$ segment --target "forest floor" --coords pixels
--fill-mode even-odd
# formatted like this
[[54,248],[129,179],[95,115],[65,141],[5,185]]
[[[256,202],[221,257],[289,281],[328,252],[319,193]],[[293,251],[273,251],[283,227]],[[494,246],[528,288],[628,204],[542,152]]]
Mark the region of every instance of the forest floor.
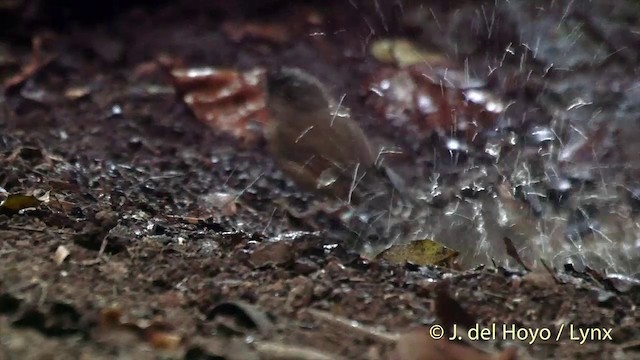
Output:
[[[373,31],[355,7],[338,1],[329,6],[296,5],[256,17],[225,17],[177,3],[150,8],[129,9],[94,24],[54,26],[34,31],[18,26],[0,42],[0,66],[7,91],[0,98],[0,187],[10,194],[38,194],[35,207],[15,212],[5,208],[0,216],[0,359],[144,359],[148,358],[185,359],[461,358],[458,348],[442,350],[419,332],[435,323],[466,321],[466,326],[513,325],[520,329],[549,329],[552,339],[468,341],[470,345],[510,358],[503,348],[514,345],[520,357],[565,359],[640,358],[640,288],[619,292],[584,274],[549,275],[486,266],[462,271],[433,266],[398,265],[379,260],[366,260],[331,242],[325,235],[331,229],[312,229],[282,209],[282,200],[302,206],[318,199],[300,192],[280,174],[262,143],[245,146],[196,119],[188,107],[176,96],[171,81],[155,61],[161,54],[179,58],[186,64],[244,69],[282,64],[305,67],[336,87],[357,93],[361,78],[374,72],[377,66],[363,43]],[[285,24],[285,30],[260,28],[232,31],[259,20]],[[219,206],[221,194],[240,194],[231,205]],[[579,330],[591,329],[593,337],[581,344]],[[34,73],[15,71],[30,62],[36,64]],[[376,132],[376,124],[364,122],[365,131]],[[350,105],[358,109],[356,96]]]

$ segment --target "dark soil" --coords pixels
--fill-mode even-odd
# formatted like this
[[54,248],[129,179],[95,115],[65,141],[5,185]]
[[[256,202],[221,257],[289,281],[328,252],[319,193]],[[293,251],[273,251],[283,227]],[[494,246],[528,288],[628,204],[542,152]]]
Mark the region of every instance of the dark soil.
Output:
[[[11,55],[17,61],[0,63],[4,77],[32,58],[31,40],[47,31],[55,38],[45,43],[43,52],[56,54],[56,59],[15,89],[0,97],[0,186],[10,193],[49,192],[49,201],[35,209],[0,215],[0,359],[145,358],[234,359],[269,358],[259,344],[273,343],[314,348],[318,352],[346,358],[388,358],[394,346],[382,337],[351,329],[338,319],[354,320],[378,330],[396,334],[441,320],[433,308],[437,302],[436,284],[444,282],[451,297],[482,325],[509,324],[532,329],[568,327],[611,329],[612,341],[573,341],[566,332],[560,341],[515,342],[520,351],[536,358],[579,359],[640,359],[639,288],[623,293],[605,287],[592,276],[563,274],[558,285],[549,275],[509,271],[489,266],[461,272],[432,266],[395,265],[362,259],[329,240],[330,228],[321,226],[321,231],[286,214],[281,205],[283,199],[303,209],[316,198],[298,191],[276,168],[262,144],[246,147],[199,122],[174,93],[170,80],[153,62],[161,53],[183,59],[186,64],[244,69],[282,64],[305,67],[335,88],[358,94],[362,79],[377,66],[367,53],[367,40],[386,27],[389,35],[401,30],[391,21],[381,21],[375,8],[355,8],[347,2],[287,5],[272,1],[259,2],[259,10],[214,3],[205,8],[188,2],[116,10],[113,14],[74,12],[52,16],[31,13],[24,22],[14,20],[12,32],[1,39],[0,57]],[[220,25],[229,19],[240,22],[282,20],[291,32],[285,44],[258,37],[232,41]],[[237,319],[271,313],[272,324],[229,325],[221,319],[226,311]],[[236,209],[225,216],[216,204],[215,193],[239,193]],[[327,21],[311,26],[299,17],[312,8]],[[257,309],[243,312],[234,306],[215,307],[230,302],[252,303]],[[369,133],[380,133],[370,115],[362,123]],[[53,256],[61,245],[70,253],[59,265]],[[363,114],[362,98],[352,96],[350,106]],[[64,92],[84,88],[90,94],[77,99]],[[6,17],[26,17],[22,10],[8,9]],[[309,309],[321,310],[336,317],[329,321]]]

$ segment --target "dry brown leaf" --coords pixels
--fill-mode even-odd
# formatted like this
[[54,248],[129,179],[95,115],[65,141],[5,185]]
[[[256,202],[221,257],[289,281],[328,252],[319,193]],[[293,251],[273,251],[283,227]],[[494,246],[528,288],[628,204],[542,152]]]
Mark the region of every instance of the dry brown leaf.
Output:
[[261,125],[267,121],[268,116],[265,107],[265,96],[262,84],[264,77],[264,70],[258,69],[242,72],[231,69],[222,69],[209,67],[195,68],[173,68],[173,61],[165,61],[165,66],[168,66],[176,89],[183,96],[183,100],[192,111],[197,118],[218,132],[228,134],[246,144],[253,144],[262,137]]
[[367,82],[368,102],[379,115],[380,119],[391,122],[393,126],[407,130],[417,130],[422,137],[427,137],[434,133],[445,136],[453,134],[471,144],[483,130],[493,128],[499,116],[507,106],[484,88],[484,81],[468,78],[465,72],[447,64],[438,64],[434,66],[423,63],[417,63],[402,68],[384,67],[380,70]]
[[182,343],[183,338],[177,334],[165,331],[155,330],[150,330],[145,332],[144,337],[146,341],[150,343],[154,347],[159,349],[168,350],[173,350],[178,348]]
[[231,216],[237,214],[237,206],[236,202],[238,198],[238,196],[234,194],[221,192],[213,192],[215,193],[208,194],[203,197],[203,200],[205,204],[214,208],[220,211],[222,215],[227,216]]
[[66,246],[60,245],[56,250],[53,257],[54,261],[58,266],[62,264],[67,257],[69,256],[70,252]]
[[284,241],[268,241],[258,245],[253,251],[250,256],[249,259],[250,264],[255,268],[259,268],[271,265],[281,265],[289,263],[293,261],[295,256],[293,247],[291,243]]
[[[113,340],[118,338],[141,339],[145,341],[155,348],[166,350],[174,350],[183,345],[183,337],[170,329],[168,325],[160,323],[150,322],[143,320],[137,322],[125,321],[123,317],[122,309],[115,307],[110,307],[102,309],[99,319],[99,326],[95,335],[103,339]],[[119,339],[118,343],[122,343]]]
[[521,258],[511,239],[507,237],[504,237],[503,240],[505,244],[507,254],[511,257],[527,271],[531,271],[531,267],[526,265],[522,259]]
[[541,270],[530,272],[521,277],[522,282],[528,283],[538,288],[542,289],[554,287],[557,285],[557,281],[552,274],[542,268]]
[[422,266],[429,265],[434,265],[447,266],[455,260],[459,253],[441,244],[429,239],[414,241],[407,244],[394,245],[379,255],[382,258],[392,263],[401,264],[408,262]]

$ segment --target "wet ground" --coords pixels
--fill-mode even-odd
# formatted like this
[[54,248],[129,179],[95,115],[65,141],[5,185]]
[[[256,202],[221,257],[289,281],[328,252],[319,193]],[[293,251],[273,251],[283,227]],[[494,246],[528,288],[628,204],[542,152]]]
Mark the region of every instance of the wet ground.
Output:
[[[401,351],[396,337],[420,326],[457,323],[461,313],[468,312],[467,327],[511,324],[524,329],[548,329],[560,339],[509,342],[519,350],[517,358],[600,359],[632,359],[640,357],[639,311],[640,287],[615,284],[583,266],[558,268],[559,272],[509,270],[491,265],[463,270],[362,259],[328,236],[335,224],[326,215],[292,216],[293,209],[304,211],[320,198],[298,191],[276,168],[261,139],[245,144],[199,120],[177,95],[160,57],[181,61],[184,66],[208,66],[246,70],[283,64],[302,67],[324,80],[334,92],[352,94],[347,102],[375,141],[400,143],[407,147],[424,140],[398,134],[392,125],[380,125],[361,85],[382,67],[368,51],[374,39],[408,32],[418,39],[436,28],[450,27],[447,40],[431,39],[432,46],[445,54],[457,54],[475,76],[486,78],[486,64],[500,58],[511,35],[498,21],[491,29],[496,35],[478,52],[475,39],[459,32],[466,20],[445,15],[457,13],[475,18],[491,7],[461,7],[461,11],[433,2],[424,7],[436,22],[397,22],[395,13],[420,13],[393,3],[282,4],[264,0],[257,11],[213,1],[207,8],[187,2],[116,10],[112,16],[73,12],[48,16],[7,6],[6,15],[30,20],[16,23],[0,44],[0,66],[6,91],[0,98],[0,185],[5,199],[9,194],[36,195],[35,205],[16,212],[4,205],[0,220],[0,359],[85,358],[289,359],[364,358],[458,359],[449,351],[437,353],[426,338],[416,342],[412,356]],[[552,108],[582,98],[583,103],[602,101],[599,114],[616,111],[618,123],[634,123],[635,38],[619,28],[635,29],[621,10],[612,5],[595,5],[613,16],[603,20],[585,10],[576,14],[593,20],[598,43],[611,47],[600,54],[587,44],[590,56],[559,57],[550,46],[541,50],[534,72],[523,75],[519,57],[505,65],[503,74],[488,82],[497,95],[509,99],[537,98],[535,91],[554,89],[542,102]],[[514,6],[504,18],[522,23],[521,37],[536,33],[539,20],[524,16],[532,13]],[[569,335],[569,329],[610,329],[611,341],[600,331],[584,344]],[[544,61],[555,62],[561,74],[524,87],[525,79],[550,71]],[[496,354],[509,344],[493,340],[470,343]],[[618,89],[614,101],[600,96],[612,88]],[[528,113],[526,100],[511,109]],[[417,163],[416,174],[430,171],[422,163]],[[568,101],[552,96],[570,93]],[[19,71],[29,63],[36,71]],[[417,149],[414,158],[426,155]]]

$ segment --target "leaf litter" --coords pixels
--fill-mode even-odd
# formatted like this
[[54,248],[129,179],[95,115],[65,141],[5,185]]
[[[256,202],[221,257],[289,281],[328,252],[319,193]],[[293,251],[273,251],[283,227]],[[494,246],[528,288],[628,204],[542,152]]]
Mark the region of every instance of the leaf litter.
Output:
[[[2,218],[3,241],[1,251],[4,279],[0,284],[3,312],[1,327],[37,329],[36,341],[43,341],[43,335],[71,329],[93,342],[101,337],[92,333],[92,322],[76,322],[78,312],[90,317],[104,303],[122,303],[132,319],[168,319],[178,330],[162,326],[150,332],[161,336],[141,336],[155,320],[137,322],[120,315],[114,326],[119,334],[122,324],[133,324],[133,342],[125,346],[107,342],[105,346],[115,352],[136,351],[140,338],[159,348],[170,347],[194,355],[214,351],[208,355],[251,359],[253,349],[241,338],[232,339],[223,354],[201,317],[211,305],[232,298],[244,298],[280,315],[284,340],[262,340],[262,353],[313,356],[315,349],[330,349],[318,356],[386,358],[392,350],[385,341],[368,346],[355,334],[324,331],[318,321],[300,323],[295,311],[309,306],[402,332],[412,327],[432,323],[434,311],[427,306],[431,302],[454,302],[481,321],[519,322],[533,327],[551,321],[615,327],[620,345],[611,344],[617,356],[633,350],[635,318],[633,277],[608,272],[579,257],[553,263],[559,279],[572,279],[563,285],[542,281],[520,281],[522,274],[506,267],[473,269],[461,273],[412,263],[391,265],[384,261],[363,259],[325,236],[301,235],[292,245],[293,261],[272,261],[252,269],[247,260],[252,251],[292,226],[289,219],[275,211],[272,197],[286,197],[288,203],[305,208],[315,197],[300,193],[270,167],[268,157],[209,151],[230,144],[227,138],[206,134],[205,128],[190,122],[190,117],[165,98],[130,98],[121,95],[116,105],[109,99],[131,84],[108,70],[106,66],[107,88],[96,88],[81,106],[54,103],[51,108],[60,120],[29,128],[45,114],[41,108],[21,108],[16,114],[28,132],[11,132],[22,143],[35,138],[46,144],[47,152],[60,154],[60,160],[18,159],[3,170],[0,185],[11,193],[25,193],[43,180],[71,183],[52,195],[66,199],[66,207],[47,206],[36,213]],[[586,96],[579,102],[546,95],[538,99],[541,108],[555,116],[549,122],[512,117],[521,104],[505,106],[497,118],[490,114],[485,128],[469,120],[452,126],[451,117],[415,124],[422,145],[435,133],[434,144],[442,149],[436,161],[433,146],[420,146],[407,157],[417,161],[416,177],[430,180],[431,191],[422,195],[435,206],[443,206],[442,228],[461,223],[459,231],[429,238],[441,241],[463,235],[491,256],[481,261],[513,259],[513,249],[507,251],[503,239],[516,229],[512,242],[521,261],[527,264],[539,261],[528,254],[521,239],[539,231],[555,242],[583,240],[610,231],[589,221],[604,216],[593,212],[588,202],[605,199],[618,219],[634,212],[618,199],[634,196],[626,189],[588,188],[609,174],[606,168],[569,166],[558,171],[553,158],[559,149],[586,134],[599,149],[612,147],[610,136],[596,135],[598,127],[576,121],[590,106]],[[345,45],[359,45],[380,18],[388,29],[384,4],[375,4],[371,18],[365,16],[368,6],[333,13],[336,29],[330,26],[314,42],[325,54],[333,48],[324,39],[341,34]],[[44,245],[57,244],[56,232],[47,232],[48,228],[87,234],[90,241],[76,246],[61,270],[37,262],[37,255],[26,263],[20,253],[26,249],[35,253]],[[133,68],[141,50],[157,47],[159,38],[177,53],[200,62],[178,27],[178,40],[160,36],[163,30],[134,21],[143,30],[127,46],[126,66]],[[469,89],[468,72],[478,71],[462,67],[458,74],[438,72],[417,86],[435,82],[452,83],[447,103],[462,101],[461,113],[474,118],[477,114],[468,101],[483,99]],[[225,193],[240,191],[252,210],[240,207],[225,214],[202,208],[202,198],[213,190]],[[579,348],[565,342],[559,347],[533,346],[531,350],[542,357],[599,356],[610,346],[593,343]],[[416,337],[428,356],[465,352],[466,356],[511,356],[507,350],[489,352],[464,345],[431,344]],[[538,194],[554,191],[574,209],[560,221],[549,218],[544,223],[536,215],[556,206]],[[317,72],[352,95],[363,89],[358,79],[344,85],[340,66],[318,66]],[[500,71],[494,70],[483,93],[485,106],[501,96]],[[621,293],[600,303],[594,289],[603,280]],[[541,142],[520,151],[526,131],[517,132],[513,124],[535,132]],[[445,297],[432,285],[448,277],[456,295]],[[400,128],[375,118],[379,125],[363,124],[389,134]],[[313,219],[324,229],[332,229],[334,219],[320,214]],[[73,145],[62,145],[51,135],[64,128]],[[317,56],[304,57],[305,42],[290,51],[313,64]],[[103,113],[118,106],[118,116],[99,119],[88,114]],[[0,144],[4,153],[18,149],[4,135]],[[444,8],[426,12],[443,26]],[[81,64],[100,54],[70,54]],[[497,229],[498,236],[476,230],[478,223]],[[502,258],[486,244],[493,238],[504,253]],[[285,295],[293,289],[307,301],[291,301]],[[474,13],[487,20],[494,9],[484,7]],[[577,74],[571,79],[574,87],[588,95]],[[55,266],[50,259],[54,246],[45,246],[43,259]],[[127,141],[134,135],[144,138],[150,147]],[[586,161],[609,161],[580,151],[568,154],[587,154]],[[493,163],[497,156],[507,170],[496,172]],[[82,259],[95,259],[98,252],[102,260],[89,266]],[[424,176],[430,166],[438,171],[440,176]],[[521,60],[504,62],[505,73]],[[363,114],[367,108],[354,103],[355,114]],[[171,175],[168,168],[182,169],[184,175]],[[237,64],[228,60],[219,68],[230,69]],[[58,305],[59,298],[69,298],[71,305]],[[489,223],[507,214],[504,224]],[[552,161],[538,160],[548,150]],[[570,166],[584,160],[583,156],[569,160]],[[529,165],[542,162],[544,173]],[[172,216],[186,221],[157,221]],[[117,217],[104,216],[104,211],[116,211]],[[46,324],[30,319],[57,319]],[[411,74],[404,74],[404,82],[414,81]],[[456,183],[452,192],[442,184]],[[191,306],[186,306],[179,293],[188,298]],[[224,55],[226,44],[214,50]],[[626,162],[633,152],[621,152]],[[375,69],[354,71],[370,75]],[[468,16],[475,12],[463,11],[456,16]],[[561,88],[562,79],[549,81]],[[389,68],[388,75],[405,70]],[[566,182],[581,195],[567,190]],[[77,286],[90,284],[85,293]],[[341,32],[346,23],[355,28]],[[218,37],[201,27],[199,32]],[[506,46],[499,47],[499,62]],[[542,224],[543,229],[532,229],[532,224]],[[264,165],[268,170],[249,171]],[[89,343],[90,352],[101,353]],[[282,344],[312,344],[306,347]],[[289,41],[300,41],[293,33]]]

